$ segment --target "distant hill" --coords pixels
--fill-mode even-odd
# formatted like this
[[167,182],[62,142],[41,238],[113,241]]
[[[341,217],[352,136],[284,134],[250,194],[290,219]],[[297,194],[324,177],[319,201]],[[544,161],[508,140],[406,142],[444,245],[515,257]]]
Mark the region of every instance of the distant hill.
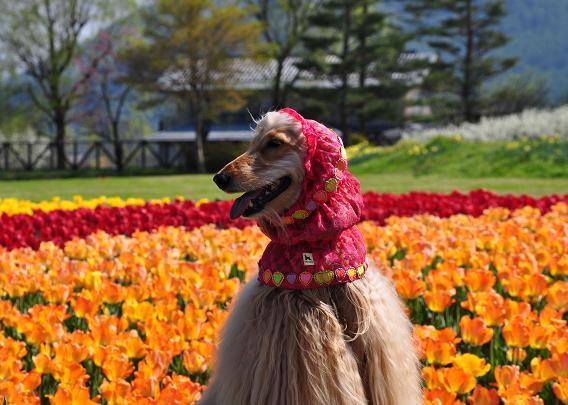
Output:
[[[568,0],[506,0],[508,15],[502,20],[502,30],[511,38],[511,42],[506,46],[495,52],[499,55],[519,57],[518,65],[508,73],[516,73],[529,71],[543,77],[547,80],[551,98],[556,101],[561,97],[568,100]],[[391,11],[396,15],[400,15],[404,4],[399,0],[385,0],[386,9]]]
[[505,33],[511,38],[511,42],[501,51],[505,54],[519,56],[519,63],[513,70],[518,72],[529,70],[543,76],[547,79],[552,98],[568,97],[568,0],[507,0],[508,15],[503,21],[502,26]]

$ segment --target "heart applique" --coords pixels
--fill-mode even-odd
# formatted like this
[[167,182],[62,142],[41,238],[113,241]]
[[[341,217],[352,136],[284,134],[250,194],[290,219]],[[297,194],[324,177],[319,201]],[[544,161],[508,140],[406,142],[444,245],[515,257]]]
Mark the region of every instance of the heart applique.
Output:
[[303,272],[301,273],[300,273],[299,277],[301,284],[305,286],[309,285],[312,279],[312,274],[308,272]]
[[272,278],[272,272],[269,270],[265,270],[263,273],[263,280],[265,284],[268,284]]
[[307,218],[310,214],[309,211],[303,210],[296,210],[292,215],[293,218],[296,219],[303,219]]
[[309,201],[306,206],[307,210],[312,211],[316,209],[317,207],[317,205],[315,201]]
[[351,268],[347,270],[347,274],[349,278],[349,280],[354,281],[357,273],[356,269],[352,268]]
[[274,272],[272,275],[272,279],[274,283],[276,286],[280,286],[281,285],[283,280],[284,280],[284,274],[280,272]]
[[286,277],[286,280],[288,284],[292,285],[296,282],[297,278],[297,274],[293,273],[288,273]]
[[360,265],[357,269],[357,273],[359,278],[362,278],[365,272],[365,268],[364,265]]
[[344,269],[343,269],[340,268],[335,270],[335,276],[337,280],[341,282],[346,281],[347,273],[348,272]]
[[325,184],[325,190],[328,192],[333,192],[337,189],[338,185],[338,180],[334,178],[330,178],[332,179],[327,180]]
[[326,285],[330,284],[334,277],[334,272],[330,270],[326,271],[324,271],[316,273],[315,272],[314,279],[318,284],[322,285]]

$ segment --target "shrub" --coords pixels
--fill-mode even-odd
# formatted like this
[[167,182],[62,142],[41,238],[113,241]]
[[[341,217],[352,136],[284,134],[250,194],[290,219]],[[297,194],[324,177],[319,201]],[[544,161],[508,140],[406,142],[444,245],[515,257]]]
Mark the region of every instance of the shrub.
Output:
[[526,110],[521,113],[506,116],[489,118],[485,117],[478,123],[464,123],[458,126],[452,125],[420,131],[403,131],[403,138],[423,142],[441,135],[446,136],[459,135],[466,140],[475,141],[504,140],[517,140],[525,137],[532,138],[538,138],[544,136],[558,135],[562,139],[568,139],[568,104],[553,110]]

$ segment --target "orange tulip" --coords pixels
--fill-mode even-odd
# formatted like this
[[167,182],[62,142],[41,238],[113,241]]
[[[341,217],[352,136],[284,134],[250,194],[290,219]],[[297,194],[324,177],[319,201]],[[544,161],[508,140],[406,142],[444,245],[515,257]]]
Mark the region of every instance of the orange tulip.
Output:
[[33,362],[35,366],[35,370],[39,372],[41,374],[51,374],[54,366],[52,364],[50,357],[45,354],[41,353],[33,357]]
[[422,377],[427,389],[431,390],[433,389],[440,388],[440,382],[438,376],[438,372],[435,367],[429,366],[427,366],[422,368],[421,373],[422,371]]
[[86,359],[89,353],[82,347],[79,344],[71,342],[72,343],[65,343],[61,344],[55,343],[53,346],[55,354],[57,358],[64,362],[71,363],[80,363]]
[[456,294],[454,289],[449,290],[429,290],[424,293],[424,299],[429,309],[434,312],[442,312],[455,301],[451,297]]
[[59,387],[55,395],[51,396],[48,396],[54,404],[69,405],[95,405],[98,403],[91,400],[88,388],[84,387],[80,385],[77,385],[72,388]]
[[469,290],[474,292],[481,291],[490,290],[496,282],[496,277],[491,271],[482,269],[468,269],[465,273],[465,284]]
[[534,324],[531,329],[529,336],[529,345],[534,348],[538,349],[542,349],[546,348],[550,339],[551,333],[550,329],[538,324]]
[[71,388],[77,385],[84,385],[89,378],[87,372],[84,367],[77,363],[69,363],[63,362],[55,363],[56,358],[54,361],[55,367],[53,371],[53,375],[60,383],[61,387]]
[[456,394],[447,391],[443,389],[436,389],[432,390],[424,390],[424,405],[455,405],[460,403],[456,401]]
[[195,351],[185,351],[183,354],[183,363],[186,368],[190,373],[199,374],[205,372],[207,369],[207,364],[204,357],[200,354]]
[[180,398],[191,403],[198,401],[201,397],[204,387],[194,382],[190,378],[183,376],[174,374],[174,375],[166,377],[164,380],[164,389],[160,392],[159,401],[157,402],[166,403],[176,403],[175,400]]
[[130,393],[132,389],[131,385],[126,381],[122,379],[118,379],[111,382],[105,381],[101,384],[100,389],[103,399],[104,398],[112,405],[119,405],[128,404],[127,397]]
[[485,322],[487,326],[499,326],[503,324],[506,318],[506,314],[504,304],[504,298],[493,290],[483,291],[476,293],[468,293],[468,301],[462,303],[462,306],[478,314]]
[[131,359],[143,357],[147,349],[146,344],[140,338],[138,334],[135,330],[131,330],[128,332],[122,332],[117,336],[116,345],[124,350],[124,351]]
[[523,292],[523,299],[531,301],[534,301],[547,294],[546,293],[548,288],[548,283],[547,279],[545,275],[540,273],[536,273],[525,277],[526,282],[525,286],[525,290]]
[[92,292],[92,290],[86,290],[83,294],[79,295],[72,299],[71,305],[77,317],[83,318],[87,316],[94,316],[98,312],[100,303],[101,303],[100,298],[97,293]]
[[475,377],[480,377],[488,373],[492,365],[486,363],[485,359],[480,358],[473,354],[466,353],[454,357],[452,361],[453,365],[459,367],[467,373],[472,375]]
[[450,392],[455,393],[459,395],[468,393],[474,388],[476,384],[476,380],[474,376],[461,368],[453,366],[454,367],[440,369],[440,379],[445,389]]
[[551,360],[547,359],[543,359],[536,357],[531,360],[531,368],[532,372],[539,380],[544,381],[548,381],[556,377],[556,373],[552,366]]
[[560,310],[568,308],[568,281],[558,281],[548,288],[547,297],[548,304],[552,306],[555,310]]
[[525,322],[523,318],[517,316],[510,322],[505,325],[502,330],[502,334],[508,346],[513,347],[525,347],[529,345],[530,328]]
[[105,375],[109,381],[116,381],[120,379],[126,379],[133,371],[133,366],[126,354],[116,351],[112,351],[107,353],[103,361],[102,366],[103,371]]
[[560,377],[558,381],[558,383],[553,384],[553,391],[555,395],[561,402],[565,404],[568,403],[568,378],[564,377]]
[[423,351],[427,361],[430,364],[435,364],[446,365],[450,363],[453,357],[456,353],[456,348],[453,343],[436,341],[431,339],[426,339],[423,346]]
[[403,299],[410,300],[415,299],[422,295],[426,289],[425,283],[417,277],[415,277],[407,273],[400,273],[395,279],[395,286],[398,293]]
[[468,403],[471,405],[500,405],[500,397],[495,389],[488,389],[478,384],[473,391],[472,394],[468,399]]
[[515,365],[516,366],[497,366],[494,371],[495,375],[495,379],[499,388],[499,392],[504,391],[507,387],[516,385],[519,381],[520,377],[520,372],[519,367]]
[[521,387],[529,392],[533,395],[541,391],[545,383],[545,382],[541,380],[534,375],[526,372],[521,372],[519,381]]
[[559,377],[568,377],[568,352],[561,353],[557,353],[552,356],[550,360],[551,362],[551,366],[555,373]]
[[518,315],[526,318],[534,316],[531,312],[531,307],[529,303],[521,301],[522,302],[515,301],[510,299],[506,299],[504,303],[504,307],[507,318],[511,319]]
[[506,357],[508,361],[513,363],[518,364],[525,360],[527,355],[526,351],[524,349],[516,347],[515,347],[508,349],[506,353]]
[[485,322],[480,318],[474,318],[472,319],[468,316],[463,316],[460,321],[460,329],[461,335],[465,343],[475,346],[481,346],[488,342],[492,340],[493,334],[493,329],[486,327]]

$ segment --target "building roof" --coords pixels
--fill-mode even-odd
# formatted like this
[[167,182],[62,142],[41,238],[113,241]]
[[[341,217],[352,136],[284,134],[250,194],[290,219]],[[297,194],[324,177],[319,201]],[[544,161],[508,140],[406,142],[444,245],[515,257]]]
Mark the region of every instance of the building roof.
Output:
[[[276,60],[259,61],[248,58],[235,57],[228,62],[233,73],[228,80],[234,88],[245,90],[266,90],[272,88],[272,80],[276,75],[278,67]],[[341,84],[338,80],[326,76],[316,77],[310,72],[298,70],[296,64],[300,61],[300,57],[289,57],[284,60],[282,71],[282,83],[294,83],[295,88],[336,88]],[[392,72],[392,79],[417,84],[421,81],[425,73],[424,68],[411,72]],[[433,61],[437,58],[433,53],[419,52],[406,52],[399,57],[402,64],[416,60],[424,60]],[[174,87],[184,86],[184,75],[179,71],[167,73],[161,80],[165,86]],[[350,86],[359,86],[359,74],[351,74],[348,78]],[[366,86],[376,86],[380,84],[378,80],[369,76],[366,80]],[[327,63],[339,62],[338,56],[329,55],[325,57]]]
[[[240,129],[236,128],[234,129],[212,129],[209,133],[207,140],[213,142],[229,141],[232,142],[247,142],[251,140],[254,134],[252,130],[248,129]],[[144,139],[151,141],[170,142],[194,142],[196,137],[194,129],[181,129],[183,130],[158,131],[153,133]]]

